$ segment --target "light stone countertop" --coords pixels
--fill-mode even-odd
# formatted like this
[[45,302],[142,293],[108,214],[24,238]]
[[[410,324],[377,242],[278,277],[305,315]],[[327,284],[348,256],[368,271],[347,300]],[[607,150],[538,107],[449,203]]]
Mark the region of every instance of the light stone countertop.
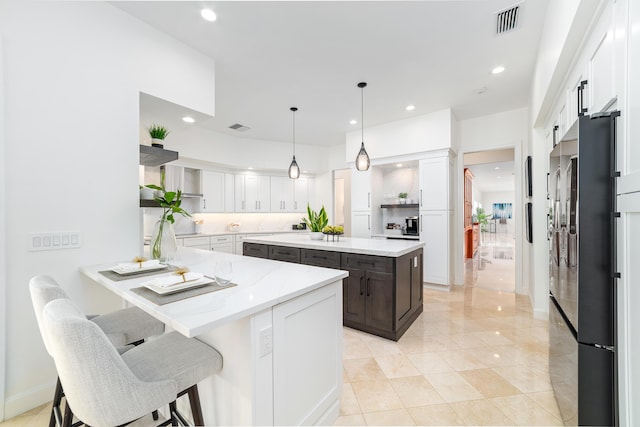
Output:
[[232,261],[233,281],[237,286],[164,305],[159,306],[131,291],[146,281],[163,276],[157,275],[135,278],[119,281],[113,281],[98,273],[116,265],[124,260],[80,268],[81,273],[188,337],[193,337],[220,326],[256,313],[347,277],[349,273],[345,271],[243,256],[184,247],[178,247],[178,254],[183,264],[193,271],[213,277],[216,263],[220,261]]
[[330,235],[328,242],[326,237],[321,241],[311,240],[308,233],[289,233],[269,236],[251,237],[244,238],[244,242],[289,247],[331,251],[390,257],[399,257],[415,250],[422,248],[424,244],[423,242],[411,240],[402,240],[353,238],[341,236],[333,242]]

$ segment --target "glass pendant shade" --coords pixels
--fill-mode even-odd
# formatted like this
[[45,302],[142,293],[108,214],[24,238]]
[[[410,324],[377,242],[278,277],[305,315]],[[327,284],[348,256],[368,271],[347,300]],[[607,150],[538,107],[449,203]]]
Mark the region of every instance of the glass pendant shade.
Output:
[[360,150],[356,158],[355,165],[357,170],[360,171],[365,171],[369,169],[370,165],[370,159],[364,145],[364,142],[362,142]]
[[288,170],[288,174],[289,178],[294,179],[295,179],[299,178],[300,174],[300,169],[297,163],[294,155],[291,163]]

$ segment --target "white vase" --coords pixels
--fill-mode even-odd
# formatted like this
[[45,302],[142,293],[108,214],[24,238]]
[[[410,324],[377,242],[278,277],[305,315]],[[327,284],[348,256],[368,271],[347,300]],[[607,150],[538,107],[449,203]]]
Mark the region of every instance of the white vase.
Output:
[[151,254],[153,259],[157,259],[164,262],[165,261],[174,258],[177,251],[177,244],[173,224],[166,220],[162,219],[156,222],[151,239]]
[[163,148],[164,141],[163,139],[153,138],[151,139],[152,143],[153,148],[154,147]]
[[311,240],[323,240],[324,236],[322,232],[310,232],[310,236]]

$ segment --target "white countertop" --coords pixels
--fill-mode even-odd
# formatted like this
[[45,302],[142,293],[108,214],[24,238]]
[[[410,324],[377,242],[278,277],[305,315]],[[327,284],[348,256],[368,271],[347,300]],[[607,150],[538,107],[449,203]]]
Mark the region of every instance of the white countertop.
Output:
[[408,240],[398,240],[351,238],[342,236],[334,242],[329,235],[329,242],[326,238],[321,241],[311,240],[308,233],[298,233],[294,234],[284,234],[268,236],[254,237],[247,237],[243,242],[311,249],[361,254],[391,257],[398,257],[423,247],[424,243],[418,241]]
[[120,281],[113,281],[98,273],[126,260],[79,268],[82,273],[163,322],[187,337],[194,337],[216,327],[258,312],[347,277],[348,273],[344,271],[242,256],[183,247],[178,247],[178,253],[183,262],[191,271],[205,274],[213,278],[216,261],[227,260],[232,262],[233,270],[233,281],[237,286],[160,306],[155,304],[131,291],[132,288],[140,287],[143,282],[163,276],[157,275],[136,278]]
[[[229,235],[249,235],[256,234],[260,235],[265,234],[279,234],[304,233],[308,234],[308,230],[283,230],[278,230],[246,231],[241,230],[237,231],[226,231],[206,233],[196,233],[176,234],[176,238],[180,239],[183,238],[206,237],[214,236]],[[149,238],[151,236],[144,236]]]

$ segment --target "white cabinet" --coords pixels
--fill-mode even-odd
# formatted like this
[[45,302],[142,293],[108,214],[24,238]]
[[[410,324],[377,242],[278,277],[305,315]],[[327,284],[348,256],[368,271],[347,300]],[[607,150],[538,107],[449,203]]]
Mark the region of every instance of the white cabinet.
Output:
[[207,237],[203,237],[183,238],[183,246],[207,250],[210,250],[210,239],[207,235]]
[[308,182],[308,178],[300,178],[293,180],[287,177],[277,177],[271,176],[271,212],[305,212],[309,197]]
[[450,228],[452,211],[422,211],[420,214],[420,241],[425,243],[424,248],[424,255],[423,278],[425,282],[446,285],[450,284],[451,267]]
[[451,169],[449,156],[445,155],[442,157],[437,157],[419,160],[420,193],[419,198],[420,210],[448,210],[452,208],[450,192],[451,182],[450,175]]
[[270,177],[258,175],[235,175],[235,212],[269,212],[270,208]]
[[299,178],[293,181],[293,203],[292,212],[306,212],[306,208],[309,203],[310,197],[310,180],[307,178]]
[[210,250],[212,251],[229,253],[234,254],[234,235],[217,235],[215,236],[210,236]]
[[363,211],[371,209],[371,168],[366,171],[358,171],[354,169],[351,170],[351,211]]
[[234,175],[230,173],[224,173],[224,212],[235,212],[235,202]]
[[352,210],[351,221],[351,237],[366,238],[371,238],[371,213],[367,211],[361,211],[353,212]]
[[598,24],[592,34],[587,46],[588,57],[587,61],[589,74],[589,82],[588,87],[590,96],[588,106],[590,114],[602,111],[609,107],[613,98],[616,96],[614,90],[614,48],[612,2],[609,2],[602,15]]
[[201,192],[203,195],[200,202],[200,212],[225,212],[225,173],[203,170],[202,169],[200,178],[201,186]]

